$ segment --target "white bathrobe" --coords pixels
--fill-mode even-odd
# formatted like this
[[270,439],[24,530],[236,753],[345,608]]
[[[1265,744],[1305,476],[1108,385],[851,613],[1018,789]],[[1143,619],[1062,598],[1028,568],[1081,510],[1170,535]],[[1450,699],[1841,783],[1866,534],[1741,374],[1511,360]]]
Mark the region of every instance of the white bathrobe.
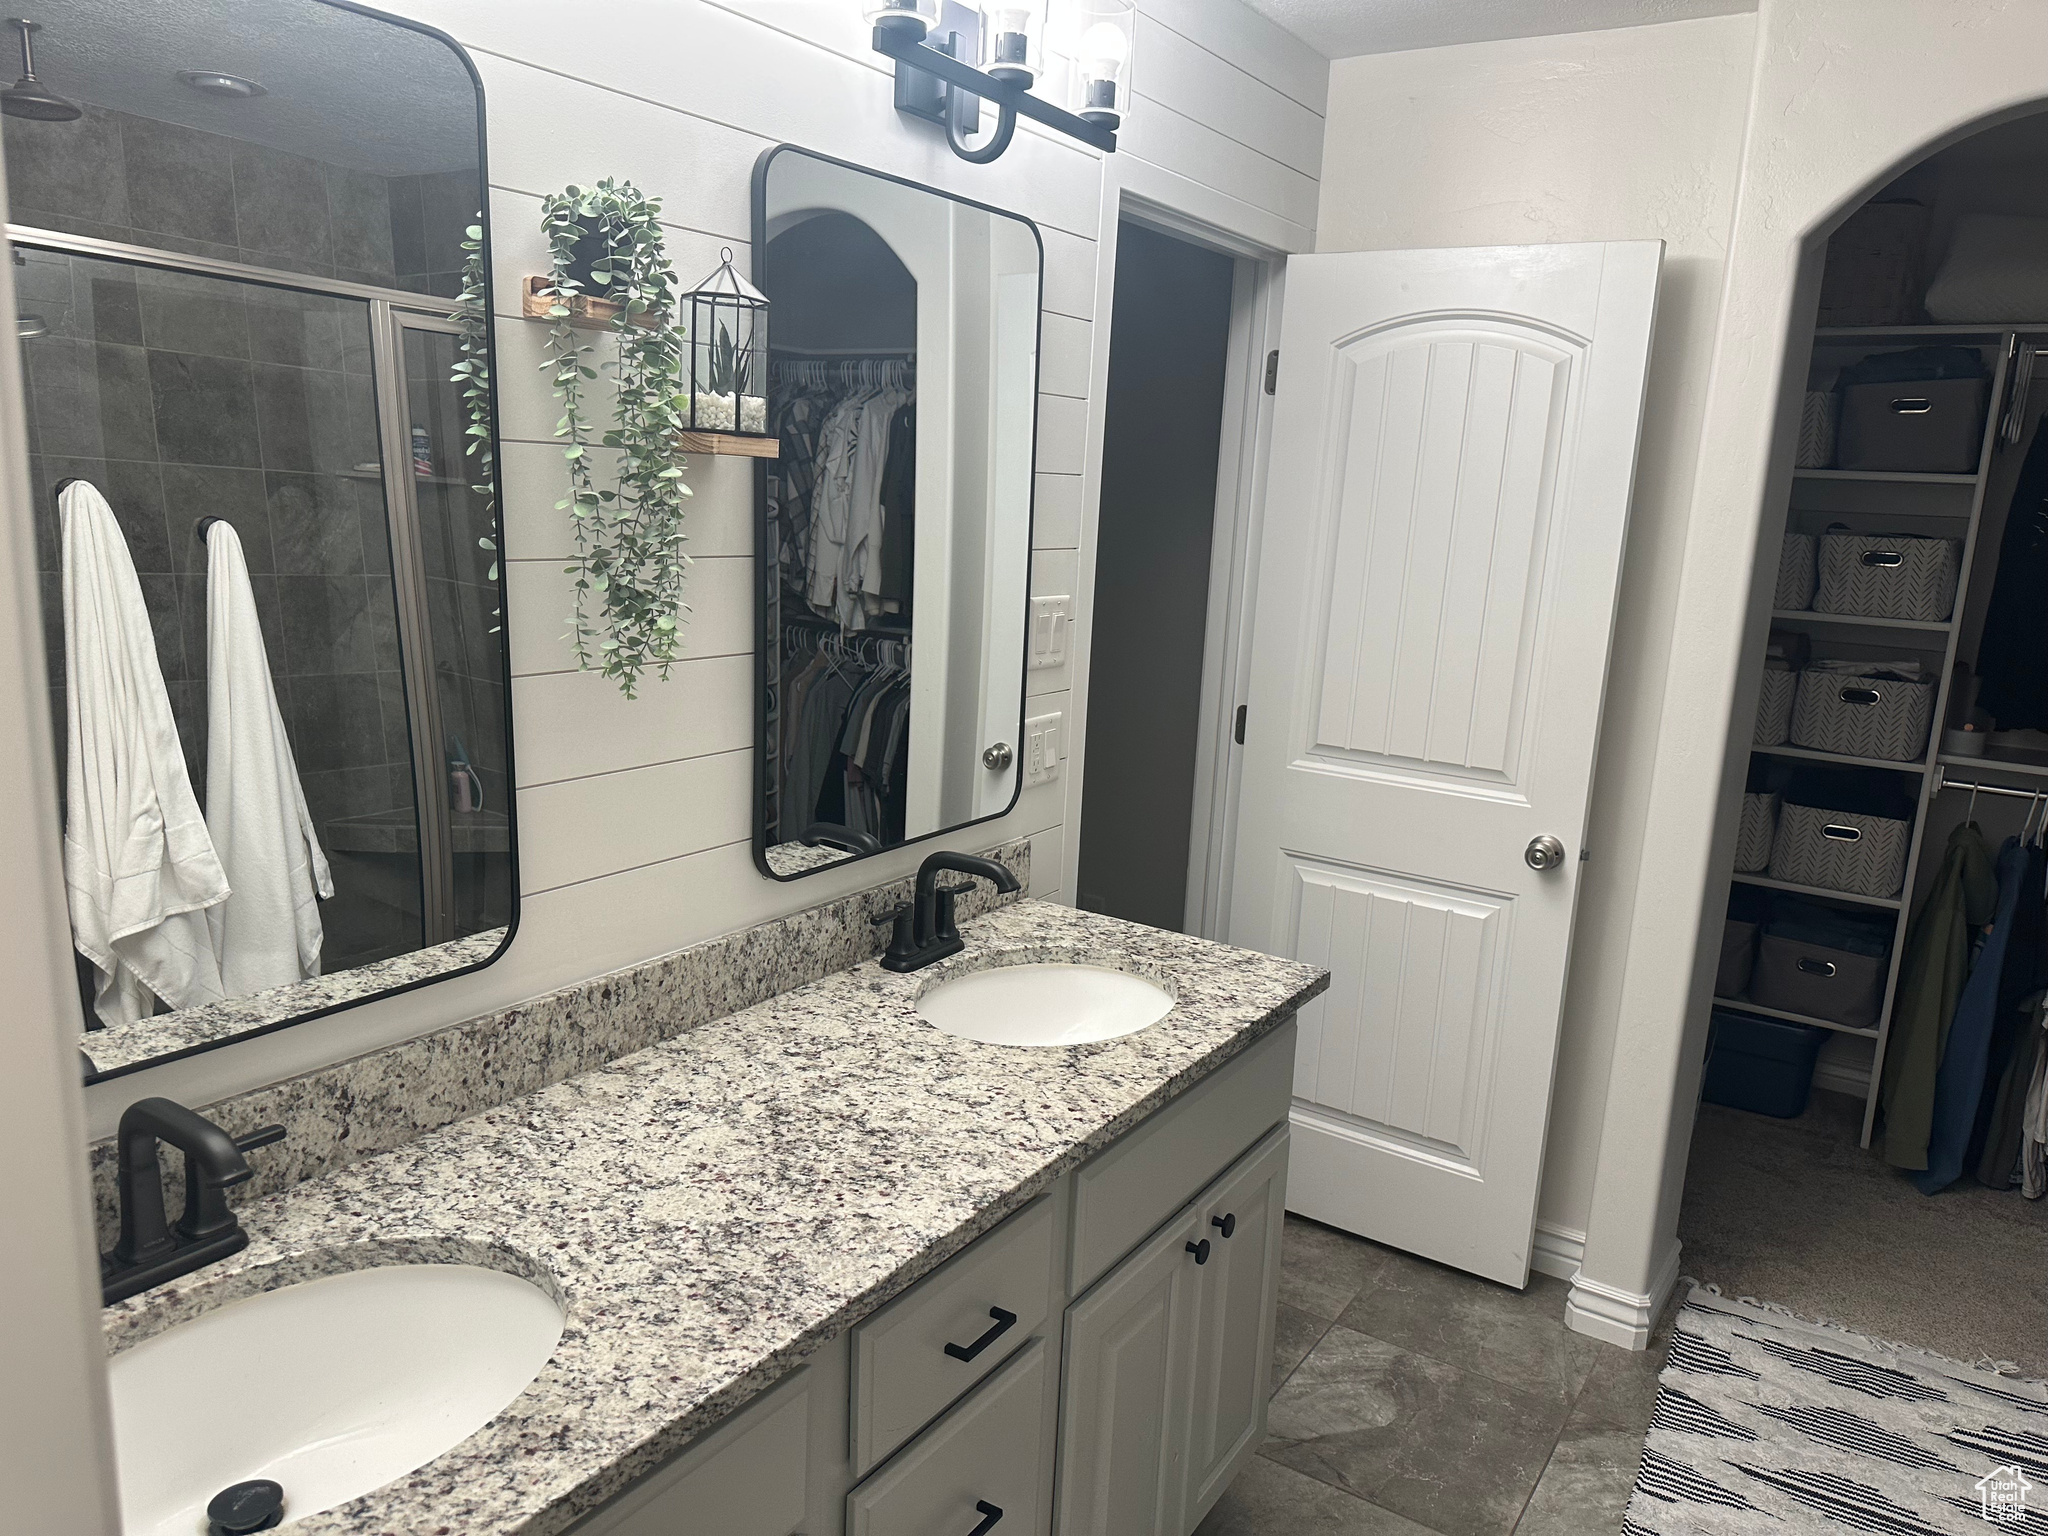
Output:
[[315,898],[334,894],[329,865],[316,837],[276,698],[241,542],[232,525],[217,519],[208,530],[208,697],[207,822],[233,893],[207,913],[223,982],[230,995],[244,996],[320,974],[324,929]]
[[159,663],[151,623],[126,541],[106,499],[89,483],[74,480],[60,495],[67,695],[65,869],[74,943],[99,972],[94,1011],[105,1025],[123,1024],[154,1012],[153,995],[176,1009],[222,1000],[225,995],[204,911],[227,899],[231,887],[194,796]]

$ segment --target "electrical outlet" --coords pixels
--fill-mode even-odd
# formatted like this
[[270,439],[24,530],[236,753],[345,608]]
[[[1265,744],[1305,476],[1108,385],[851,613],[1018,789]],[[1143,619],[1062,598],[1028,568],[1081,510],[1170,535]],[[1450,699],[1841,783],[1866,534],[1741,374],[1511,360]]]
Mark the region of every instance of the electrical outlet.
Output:
[[1071,628],[1072,600],[1070,595],[1033,597],[1030,601],[1030,635],[1029,668],[1034,670],[1055,668],[1064,664],[1067,656],[1068,634]]
[[1024,783],[1026,787],[1048,782],[1058,777],[1063,759],[1063,714],[1057,712],[1025,720],[1024,736]]

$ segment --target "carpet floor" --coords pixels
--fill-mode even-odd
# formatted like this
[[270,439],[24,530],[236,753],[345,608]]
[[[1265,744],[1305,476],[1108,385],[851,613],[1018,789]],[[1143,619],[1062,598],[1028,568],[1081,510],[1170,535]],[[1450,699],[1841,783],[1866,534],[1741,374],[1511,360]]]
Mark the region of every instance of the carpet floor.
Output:
[[1680,1222],[1683,1271],[1731,1297],[1753,1296],[1805,1315],[1830,1318],[1873,1337],[1907,1343],[1968,1362],[1983,1356],[2014,1362],[2027,1377],[2048,1378],[2048,1201],[2034,1202],[1966,1180],[1937,1196],[1925,1197],[1877,1155],[1857,1147],[1861,1102],[1818,1090],[1805,1117],[1786,1121],[1703,1104],[1696,1124]]

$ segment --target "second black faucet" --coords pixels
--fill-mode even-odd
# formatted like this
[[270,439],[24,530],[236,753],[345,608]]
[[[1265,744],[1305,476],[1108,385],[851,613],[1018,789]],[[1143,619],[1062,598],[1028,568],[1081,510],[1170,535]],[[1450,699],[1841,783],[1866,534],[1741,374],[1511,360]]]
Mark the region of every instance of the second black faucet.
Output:
[[902,973],[919,969],[960,951],[965,945],[957,929],[955,909],[958,896],[972,889],[971,881],[941,885],[938,876],[947,871],[988,879],[1000,893],[1014,893],[1022,889],[1014,874],[1005,866],[989,858],[940,850],[925,858],[917,873],[913,903],[901,904],[878,917],[875,922],[893,924],[891,941],[881,961],[885,968]]

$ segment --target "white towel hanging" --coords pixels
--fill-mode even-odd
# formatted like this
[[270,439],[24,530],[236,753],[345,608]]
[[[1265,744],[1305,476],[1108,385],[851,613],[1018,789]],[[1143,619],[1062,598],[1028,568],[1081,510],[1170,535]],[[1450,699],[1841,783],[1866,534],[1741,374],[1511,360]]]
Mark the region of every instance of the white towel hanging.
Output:
[[208,788],[206,820],[234,893],[206,913],[224,985],[231,996],[244,996],[319,975],[324,930],[316,899],[334,894],[329,866],[316,836],[276,698],[241,541],[232,524],[216,517],[208,527]]
[[149,1016],[153,996],[177,1009],[219,1001],[225,996],[204,910],[228,898],[230,887],[192,789],[157,654],[152,626],[127,544],[107,500],[88,482],[74,480],[60,492],[67,707],[65,869],[74,943],[99,972],[94,1012],[108,1026]]

